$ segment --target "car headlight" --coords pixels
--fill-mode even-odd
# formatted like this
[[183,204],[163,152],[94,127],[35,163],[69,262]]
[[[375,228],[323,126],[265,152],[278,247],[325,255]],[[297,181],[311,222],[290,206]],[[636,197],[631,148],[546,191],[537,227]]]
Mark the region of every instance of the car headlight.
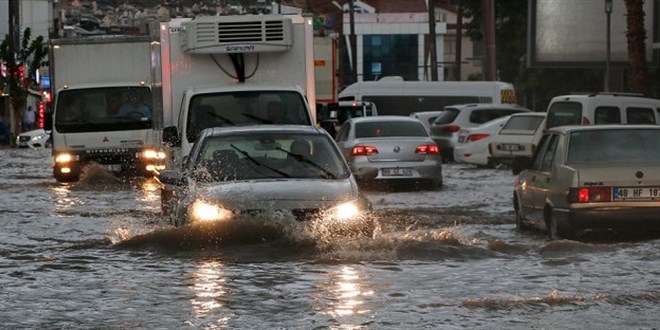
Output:
[[199,221],[206,222],[227,220],[233,217],[233,212],[218,205],[204,201],[198,200],[193,203],[190,209],[190,214],[191,220],[195,221]]
[[346,202],[336,206],[330,209],[329,215],[338,220],[343,221],[347,221],[355,219],[360,216],[363,212],[363,208],[355,201],[349,201],[351,202]]
[[37,141],[43,139],[48,135],[46,134],[39,134],[31,138],[32,141]]

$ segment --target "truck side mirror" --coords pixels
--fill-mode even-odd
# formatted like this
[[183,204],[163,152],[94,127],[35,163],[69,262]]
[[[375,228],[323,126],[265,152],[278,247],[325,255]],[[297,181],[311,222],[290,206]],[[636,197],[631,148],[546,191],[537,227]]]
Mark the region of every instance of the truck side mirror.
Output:
[[181,140],[178,135],[178,131],[176,127],[174,126],[168,126],[170,127],[165,127],[163,130],[163,136],[162,138],[164,143],[174,147],[180,147],[181,145]]

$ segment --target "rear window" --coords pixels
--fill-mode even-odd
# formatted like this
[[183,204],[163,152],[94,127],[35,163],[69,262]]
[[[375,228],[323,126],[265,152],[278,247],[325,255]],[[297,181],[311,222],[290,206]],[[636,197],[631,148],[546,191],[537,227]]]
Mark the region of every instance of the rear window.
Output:
[[514,113],[523,112],[518,109],[475,109],[470,113],[469,122],[476,124],[482,124],[495,119],[513,114]]
[[566,125],[581,125],[582,105],[577,102],[554,102],[550,107],[548,111],[547,118],[546,128],[549,128]]
[[426,130],[420,122],[405,122],[384,121],[380,122],[356,123],[356,138],[387,137],[395,137],[414,136],[414,137],[429,136]]
[[660,130],[650,129],[609,129],[607,130],[600,130],[573,132],[570,137],[567,163],[619,163],[642,162],[656,162],[660,161]]
[[537,129],[543,121],[544,117],[536,116],[514,116],[509,119],[502,129],[500,134],[526,134],[533,135]]
[[445,108],[441,114],[437,117],[433,123],[437,125],[449,124],[453,122],[456,119],[460,112],[458,109],[454,108]]
[[655,116],[652,108],[647,108],[631,107],[626,109],[627,123],[630,124],[656,124]]

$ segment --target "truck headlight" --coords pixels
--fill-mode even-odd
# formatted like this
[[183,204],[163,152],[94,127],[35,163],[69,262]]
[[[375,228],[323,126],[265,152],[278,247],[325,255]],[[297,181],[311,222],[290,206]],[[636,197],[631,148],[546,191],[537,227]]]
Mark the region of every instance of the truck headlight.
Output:
[[165,159],[166,156],[164,152],[160,151],[153,150],[151,149],[147,149],[142,152],[141,156],[146,159]]
[[190,209],[190,216],[191,220],[196,221],[207,222],[227,220],[233,218],[233,212],[220,206],[216,204],[198,200],[193,203]]
[[55,162],[58,163],[68,163],[72,161],[76,161],[79,160],[79,156],[78,155],[74,155],[67,153],[60,153],[55,156]]

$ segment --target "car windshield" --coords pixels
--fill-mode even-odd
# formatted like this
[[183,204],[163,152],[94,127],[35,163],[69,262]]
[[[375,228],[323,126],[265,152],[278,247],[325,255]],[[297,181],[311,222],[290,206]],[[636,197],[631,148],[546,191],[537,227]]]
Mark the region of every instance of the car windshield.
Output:
[[592,163],[596,164],[607,163],[629,163],[660,162],[660,130],[652,129],[608,129],[606,130],[590,130],[573,132],[570,136],[567,163],[571,164]]
[[390,137],[408,137],[413,136],[415,137],[428,136],[428,133],[420,122],[408,121],[380,121],[376,122],[356,123],[356,138]]
[[204,139],[191,169],[196,180],[205,182],[232,181],[259,179],[299,178],[329,179],[346,178],[350,173],[332,141],[326,135],[316,134],[286,133],[274,133],[270,132],[261,134],[240,134],[211,137]]

